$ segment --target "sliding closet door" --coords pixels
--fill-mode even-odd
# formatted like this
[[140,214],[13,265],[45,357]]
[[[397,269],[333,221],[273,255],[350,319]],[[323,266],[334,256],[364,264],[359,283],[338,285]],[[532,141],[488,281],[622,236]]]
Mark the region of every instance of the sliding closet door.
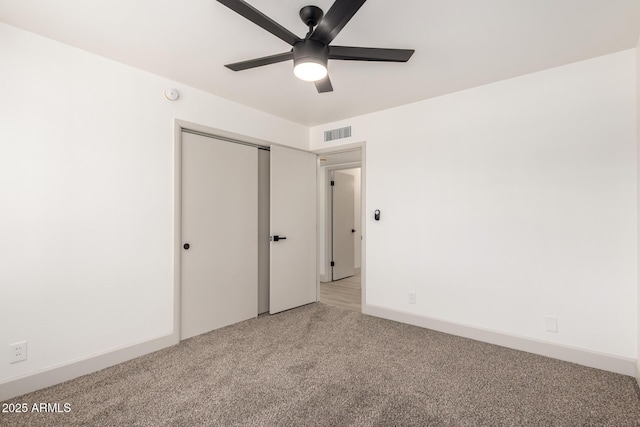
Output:
[[258,261],[258,152],[256,148],[182,132],[182,206],[181,307],[181,340],[257,316],[258,308]]

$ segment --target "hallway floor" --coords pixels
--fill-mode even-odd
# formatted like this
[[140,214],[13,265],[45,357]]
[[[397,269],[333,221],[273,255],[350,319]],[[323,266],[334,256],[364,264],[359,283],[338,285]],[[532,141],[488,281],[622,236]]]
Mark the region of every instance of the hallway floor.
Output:
[[361,312],[361,276],[359,272],[356,275],[332,282],[321,283],[320,296],[320,302],[330,305],[339,307],[359,312]]

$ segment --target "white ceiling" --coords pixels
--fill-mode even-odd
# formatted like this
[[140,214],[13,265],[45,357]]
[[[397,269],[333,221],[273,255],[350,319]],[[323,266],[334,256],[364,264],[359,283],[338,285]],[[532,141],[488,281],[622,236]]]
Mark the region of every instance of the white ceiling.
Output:
[[[335,92],[318,94],[313,84],[300,81],[293,75],[291,61],[239,72],[227,70],[225,64],[288,51],[290,46],[214,0],[0,0],[0,21],[94,53],[305,125],[317,125],[449,93],[634,47],[640,33],[640,0],[368,0],[334,41],[334,45],[401,48],[412,48],[417,51],[408,63],[385,63],[330,61],[328,67]],[[311,2],[327,12],[333,0],[250,0],[249,3],[302,38],[307,30],[298,17],[299,8]]]

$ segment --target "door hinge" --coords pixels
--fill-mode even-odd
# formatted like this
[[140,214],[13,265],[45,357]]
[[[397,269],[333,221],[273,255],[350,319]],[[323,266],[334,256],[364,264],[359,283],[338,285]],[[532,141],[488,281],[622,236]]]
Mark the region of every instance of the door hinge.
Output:
[[333,186],[335,185],[335,181],[333,180],[332,180],[330,185]]
[[331,261],[331,267],[334,267],[335,266],[335,262],[333,261]]

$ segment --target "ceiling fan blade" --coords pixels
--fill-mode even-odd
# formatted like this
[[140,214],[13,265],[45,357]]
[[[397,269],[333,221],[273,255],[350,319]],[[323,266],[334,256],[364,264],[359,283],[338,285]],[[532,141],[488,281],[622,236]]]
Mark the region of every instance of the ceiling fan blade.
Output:
[[397,49],[375,48],[354,47],[334,46],[329,46],[329,59],[345,60],[368,61],[397,62],[407,62],[411,57],[415,51],[412,49]]
[[221,3],[252,22],[261,27],[292,46],[302,40],[291,32],[242,0],[217,0]]
[[316,27],[310,38],[325,44],[329,44],[338,34],[365,2],[367,0],[336,0],[324,17]]
[[315,85],[317,89],[318,93],[323,93],[330,92],[334,91],[329,77],[328,74],[326,77],[322,79],[315,82]]
[[268,56],[245,61],[224,65],[228,68],[234,71],[239,71],[262,66],[272,64],[289,60],[293,60],[293,53],[291,50],[290,52],[282,53]]

